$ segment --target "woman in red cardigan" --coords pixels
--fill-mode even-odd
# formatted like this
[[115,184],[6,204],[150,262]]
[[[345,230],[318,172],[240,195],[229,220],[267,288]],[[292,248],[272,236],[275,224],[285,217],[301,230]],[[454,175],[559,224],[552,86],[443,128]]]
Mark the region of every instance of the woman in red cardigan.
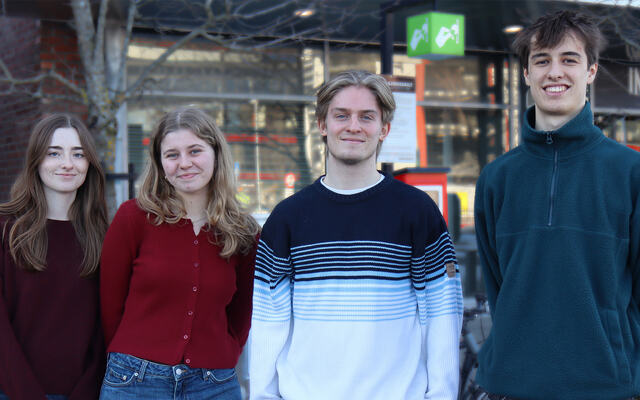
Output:
[[138,198],[122,204],[106,234],[102,252],[100,281],[102,319],[109,356],[100,399],[240,399],[240,389],[234,368],[247,338],[250,325],[253,283],[253,267],[259,226],[249,214],[243,211],[236,198],[235,180],[230,151],[223,135],[212,119],[201,110],[188,108],[170,112],[163,117],[154,133],[150,147],[150,160]]
[[88,400],[97,398],[104,366],[104,346],[100,322],[98,292],[98,268],[103,237],[107,228],[107,214],[104,196],[104,177],[90,133],[77,117],[65,114],[53,114],[42,119],[34,128],[28,143],[25,164],[12,188],[10,201],[0,204],[0,399],[29,400],[57,399]]

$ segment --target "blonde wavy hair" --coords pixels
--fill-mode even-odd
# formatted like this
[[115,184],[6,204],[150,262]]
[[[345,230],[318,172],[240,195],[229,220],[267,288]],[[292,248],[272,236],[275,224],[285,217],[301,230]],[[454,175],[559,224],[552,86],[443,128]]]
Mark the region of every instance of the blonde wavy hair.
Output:
[[260,228],[258,224],[236,199],[236,184],[231,153],[223,134],[209,115],[197,108],[181,108],[166,114],[162,117],[153,133],[150,148],[150,159],[143,176],[143,181],[137,200],[141,209],[147,212],[151,222],[157,226],[164,222],[173,224],[186,217],[186,212],[182,201],[171,184],[165,179],[161,159],[161,144],[167,134],[185,128],[210,145],[214,151],[214,168],[213,175],[208,187],[208,202],[205,210],[211,235],[209,240],[222,247],[221,256],[228,258],[235,254],[246,254],[254,247]]

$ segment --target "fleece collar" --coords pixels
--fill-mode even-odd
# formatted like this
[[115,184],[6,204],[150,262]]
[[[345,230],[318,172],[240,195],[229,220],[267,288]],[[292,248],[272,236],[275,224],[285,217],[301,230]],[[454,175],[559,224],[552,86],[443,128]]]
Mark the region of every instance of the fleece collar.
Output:
[[533,106],[526,111],[524,121],[522,128],[523,145],[526,151],[540,157],[551,158],[556,150],[560,159],[574,156],[582,153],[592,148],[603,140],[604,136],[602,132],[598,127],[594,125],[593,116],[589,102],[587,102],[578,115],[558,129],[550,131],[537,130],[533,128],[535,125],[535,107]]

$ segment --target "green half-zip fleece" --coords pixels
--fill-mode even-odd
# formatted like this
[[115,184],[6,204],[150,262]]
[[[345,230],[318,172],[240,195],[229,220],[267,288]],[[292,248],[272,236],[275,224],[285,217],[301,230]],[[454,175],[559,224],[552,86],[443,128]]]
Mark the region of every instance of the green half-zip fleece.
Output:
[[590,104],[586,103],[582,111],[573,119],[557,130],[548,132],[534,130],[535,109],[527,110],[522,130],[523,144],[500,157],[483,169],[476,188],[475,211],[477,240],[493,321],[492,331],[480,353],[477,381],[486,391],[520,399],[569,400],[617,400],[640,394],[640,154],[604,136],[594,124]]

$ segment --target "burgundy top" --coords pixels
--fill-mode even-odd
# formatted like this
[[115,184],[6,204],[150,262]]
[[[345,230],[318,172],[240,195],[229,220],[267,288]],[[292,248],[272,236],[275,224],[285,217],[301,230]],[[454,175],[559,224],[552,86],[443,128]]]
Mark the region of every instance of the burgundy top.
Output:
[[108,352],[118,352],[169,365],[184,363],[195,368],[234,368],[249,332],[251,314],[255,247],[247,256],[236,255],[227,260],[220,256],[220,247],[210,243],[211,233],[202,230],[195,236],[190,220],[184,219],[174,224],[153,225],[134,200],[129,200],[121,205],[106,235],[102,250],[100,287],[102,318]]
[[47,220],[48,245],[46,270],[39,272],[30,272],[17,268],[9,252],[8,239],[9,224],[0,251],[0,389],[12,399],[21,400],[44,399],[46,394],[62,394],[74,399],[97,399],[105,361],[103,343],[98,311],[98,277],[84,278],[79,277],[83,253],[70,221]]

